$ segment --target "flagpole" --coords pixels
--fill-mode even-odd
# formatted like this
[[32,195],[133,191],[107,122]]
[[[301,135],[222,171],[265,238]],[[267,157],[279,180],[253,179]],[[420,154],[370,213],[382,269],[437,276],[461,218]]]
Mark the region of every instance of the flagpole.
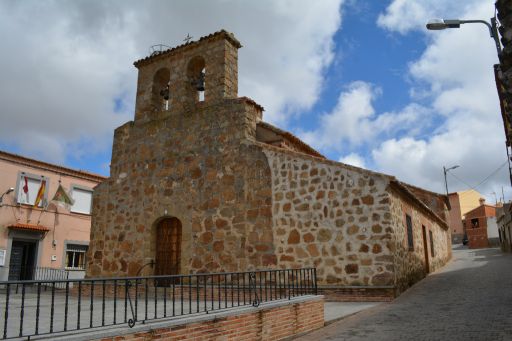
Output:
[[[54,219],[53,227],[52,232],[52,248],[56,249],[55,236],[55,230],[56,222],[58,211],[58,205],[53,205],[55,206]],[[61,177],[59,174],[59,179],[58,181],[59,185],[57,189],[57,192],[60,188],[61,184]]]
[[40,223],[42,214],[46,211],[48,207],[48,203],[45,203],[44,196],[47,193],[45,193],[47,190],[47,183],[46,185],[47,180],[44,179],[44,176],[42,176],[41,185],[41,187],[36,197],[35,206],[38,204],[37,201],[40,194],[41,192],[42,197],[41,201],[43,205],[43,207],[38,218],[37,225],[41,224]]

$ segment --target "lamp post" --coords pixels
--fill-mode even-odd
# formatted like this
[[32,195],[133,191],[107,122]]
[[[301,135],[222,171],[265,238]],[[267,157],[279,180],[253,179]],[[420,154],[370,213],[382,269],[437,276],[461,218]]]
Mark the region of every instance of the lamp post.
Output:
[[486,21],[482,20],[470,20],[448,19],[431,19],[426,25],[427,30],[443,30],[449,28],[460,28],[460,24],[480,23],[485,25],[488,27],[491,38],[494,40],[497,52],[499,57],[501,54],[501,45],[499,40],[497,26],[497,22],[495,17],[490,18],[490,23]]
[[447,172],[451,170],[459,167],[459,165],[456,165],[449,168],[445,168],[447,167],[443,166],[444,177],[446,192],[447,196],[449,195],[447,181]]
[[2,205],[4,195],[8,194],[14,191],[14,188],[10,187],[12,188],[10,188],[3,193],[0,197],[0,208]]

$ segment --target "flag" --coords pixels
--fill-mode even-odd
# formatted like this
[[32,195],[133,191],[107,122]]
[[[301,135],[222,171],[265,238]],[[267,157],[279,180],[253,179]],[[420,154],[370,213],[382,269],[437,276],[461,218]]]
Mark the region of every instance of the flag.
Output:
[[46,182],[47,181],[43,180],[41,181],[41,185],[39,189],[34,203],[34,207],[38,207],[41,202],[43,201],[46,190]]
[[65,190],[60,183],[59,186],[52,199],[51,202],[56,204],[69,210],[72,205],[74,204],[74,200],[71,197]]
[[24,183],[25,183],[23,187],[22,187],[24,194],[25,192],[26,199],[26,203],[29,203],[29,195],[28,191],[29,191],[28,183],[28,179],[25,175],[23,178],[24,178]]

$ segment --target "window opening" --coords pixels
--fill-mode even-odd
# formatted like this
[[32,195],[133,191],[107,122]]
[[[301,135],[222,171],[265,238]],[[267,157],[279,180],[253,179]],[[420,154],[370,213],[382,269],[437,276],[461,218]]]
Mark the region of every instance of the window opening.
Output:
[[409,251],[413,251],[414,250],[413,229],[412,221],[411,216],[410,216],[406,214],[406,219],[407,233],[408,247]]
[[74,201],[74,202],[71,208],[71,212],[78,213],[86,214],[90,214],[91,210],[92,196],[93,192],[90,190],[74,187],[73,186],[71,195]]
[[66,269],[79,270],[85,270],[85,257],[88,247],[84,245],[67,244],[66,255]]
[[434,257],[435,257],[434,246],[433,234],[431,230],[429,230],[429,236],[431,252],[431,256]]
[[471,224],[472,228],[478,228],[479,226],[479,220],[478,218],[475,218],[471,219]]
[[17,189],[17,202],[20,204],[34,205],[37,199],[38,203],[37,207],[43,207],[47,202],[48,186],[49,182],[47,177],[34,175],[21,172],[18,178]]

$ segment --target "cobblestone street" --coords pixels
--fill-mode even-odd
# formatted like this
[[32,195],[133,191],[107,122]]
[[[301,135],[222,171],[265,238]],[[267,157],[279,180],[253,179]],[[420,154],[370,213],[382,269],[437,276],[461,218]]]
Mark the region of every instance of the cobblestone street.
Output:
[[453,260],[445,267],[439,271],[430,275],[425,279],[411,288],[394,301],[374,307],[332,324],[322,329],[297,339],[302,341],[313,340],[473,340],[512,340],[512,254],[504,254],[498,249],[486,249],[470,250],[458,248],[453,250]]

